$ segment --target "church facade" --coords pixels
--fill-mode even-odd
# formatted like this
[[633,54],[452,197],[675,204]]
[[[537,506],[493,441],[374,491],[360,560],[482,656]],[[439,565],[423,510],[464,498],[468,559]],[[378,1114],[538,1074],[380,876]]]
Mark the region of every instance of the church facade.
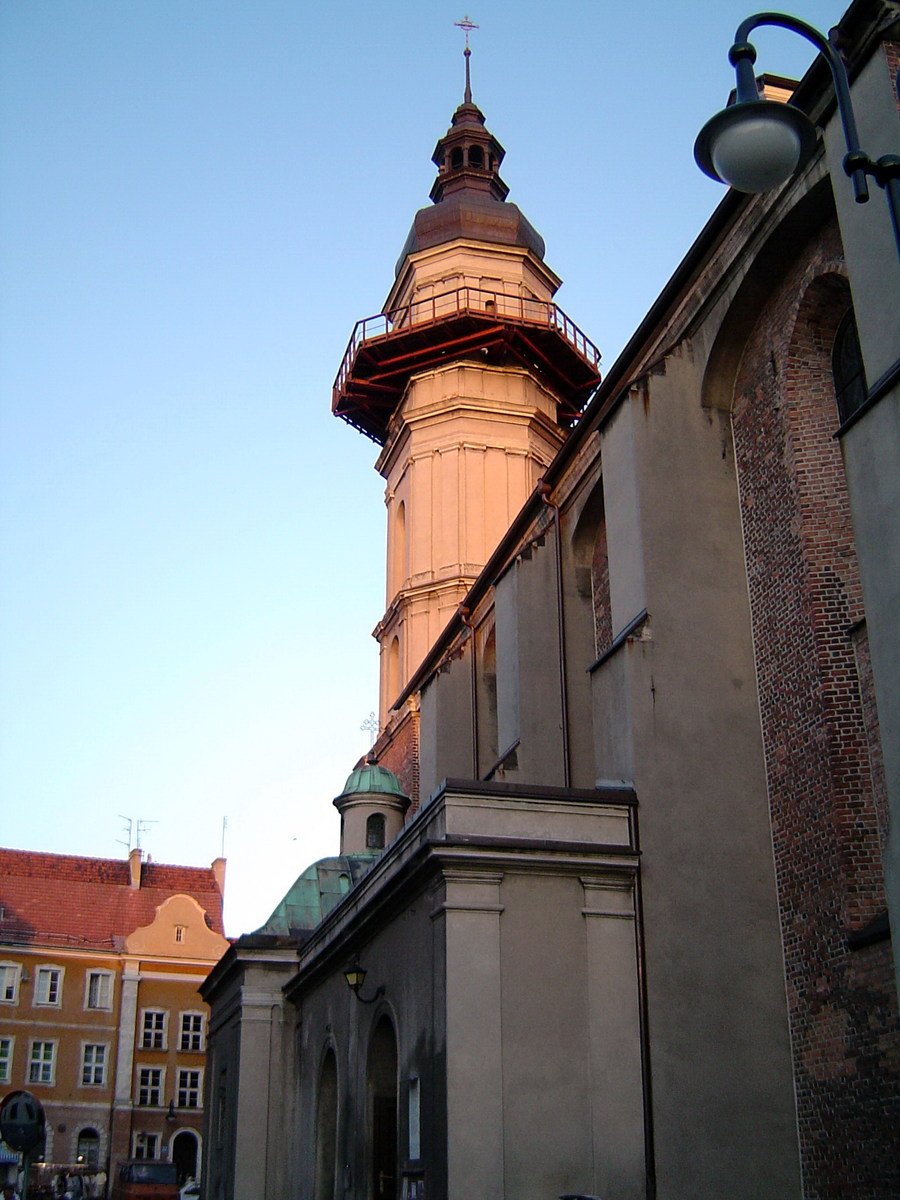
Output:
[[[897,529],[882,503],[867,511],[860,448],[897,480],[897,322],[900,270],[889,246],[877,265],[854,253],[860,216],[846,207],[832,162],[835,120],[826,78],[814,66],[792,97],[827,133],[792,181],[766,197],[728,193],[603,381],[595,347],[552,299],[558,284],[536,230],[509,200],[499,172],[503,151],[471,97],[467,91],[434,155],[433,205],[417,214],[382,315],[358,324],[334,387],[334,412],[378,443],[388,507],[388,606],[375,631],[382,649],[380,738],[341,796],[342,856],[316,874],[318,907],[284,901],[264,928],[237,941],[202,986],[211,1007],[206,1196],[446,1200],[590,1195],[612,1200],[698,1196],[887,1198],[900,1192],[896,1151],[898,1019],[888,915],[893,749],[885,611],[891,587],[872,565],[875,543],[889,565]],[[856,0],[840,25],[856,97],[877,137],[897,145],[898,5]],[[864,218],[889,237],[875,197]]]

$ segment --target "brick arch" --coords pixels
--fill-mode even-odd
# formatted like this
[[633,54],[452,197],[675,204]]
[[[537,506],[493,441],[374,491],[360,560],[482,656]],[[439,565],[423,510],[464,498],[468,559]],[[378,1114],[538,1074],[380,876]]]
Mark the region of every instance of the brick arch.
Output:
[[811,1196],[886,1197],[885,1183],[895,1167],[877,1159],[878,1146],[890,1145],[883,1036],[896,1020],[889,955],[884,946],[853,956],[846,937],[884,909],[878,813],[872,779],[869,741],[851,630],[864,616],[843,462],[834,433],[839,423],[830,363],[834,334],[850,303],[836,229],[832,227],[808,241],[783,267],[782,278],[761,308],[741,352],[732,399],[732,423],[747,568],[795,1070],[804,1177]]
[[757,251],[743,277],[734,286],[733,294],[723,314],[709,354],[702,384],[701,398],[703,407],[730,411],[745,348],[752,337],[760,312],[768,306],[774,293],[778,291],[785,276],[786,265],[796,261],[798,253],[813,238],[831,238],[835,220],[834,200],[828,176],[822,166],[819,180],[801,197],[769,235]]

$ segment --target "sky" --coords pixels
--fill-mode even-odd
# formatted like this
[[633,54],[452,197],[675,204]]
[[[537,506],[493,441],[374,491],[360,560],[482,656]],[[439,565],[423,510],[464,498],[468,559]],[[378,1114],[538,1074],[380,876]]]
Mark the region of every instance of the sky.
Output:
[[[338,850],[339,820],[331,802],[371,739],[361,727],[377,704],[377,646],[370,634],[385,609],[383,482],[373,469],[377,447],[330,414],[331,386],[355,321],[381,310],[415,210],[429,203],[433,149],[463,95],[462,8],[437,0],[331,0],[0,0],[0,845],[23,849],[123,858],[136,838],[153,860],[201,866],[226,853],[226,930],[232,937],[261,925],[304,866]],[[742,0],[649,0],[638,6],[599,0],[479,0],[472,10],[472,94],[507,153],[501,172],[515,201],[546,240],[546,261],[565,281],[556,300],[612,363],[724,193],[693,165],[693,138],[734,86],[726,55],[738,23],[754,9]],[[758,71],[800,78],[815,57],[810,44],[782,30],[757,31]],[[793,0],[789,11],[826,31],[844,7],[828,0]]]

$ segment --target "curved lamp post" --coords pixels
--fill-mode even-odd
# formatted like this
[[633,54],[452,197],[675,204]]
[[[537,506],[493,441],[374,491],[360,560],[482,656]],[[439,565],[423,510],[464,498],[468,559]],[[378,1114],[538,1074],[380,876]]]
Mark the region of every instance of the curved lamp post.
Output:
[[736,102],[709,120],[698,135],[694,149],[695,160],[703,173],[740,191],[754,193],[770,190],[785,182],[814,150],[817,132],[808,117],[790,104],[760,99],[753,67],[757,54],[748,38],[753,29],[766,25],[788,29],[806,38],[820,51],[831,70],[847,151],[842,164],[851,180],[857,204],[869,200],[867,177],[871,177],[884,190],[898,251],[900,255],[900,155],[885,155],[874,162],[860,147],[846,69],[835,45],[835,29],[827,37],[805,22],[785,14],[765,12],[746,18],[738,28],[728,57],[737,74]]

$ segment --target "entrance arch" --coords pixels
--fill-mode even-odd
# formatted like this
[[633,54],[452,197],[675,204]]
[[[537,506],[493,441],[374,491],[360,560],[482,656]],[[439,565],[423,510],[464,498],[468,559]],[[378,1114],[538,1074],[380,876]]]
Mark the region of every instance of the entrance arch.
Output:
[[371,1184],[369,1193],[373,1200],[396,1200],[398,1193],[398,1060],[396,1036],[390,1019],[385,1015],[378,1020],[370,1041],[367,1069],[368,1099],[368,1121],[370,1140]]
[[170,1150],[171,1160],[176,1164],[179,1184],[183,1184],[187,1178],[199,1179],[199,1137],[193,1130],[184,1129],[176,1133],[172,1140]]

